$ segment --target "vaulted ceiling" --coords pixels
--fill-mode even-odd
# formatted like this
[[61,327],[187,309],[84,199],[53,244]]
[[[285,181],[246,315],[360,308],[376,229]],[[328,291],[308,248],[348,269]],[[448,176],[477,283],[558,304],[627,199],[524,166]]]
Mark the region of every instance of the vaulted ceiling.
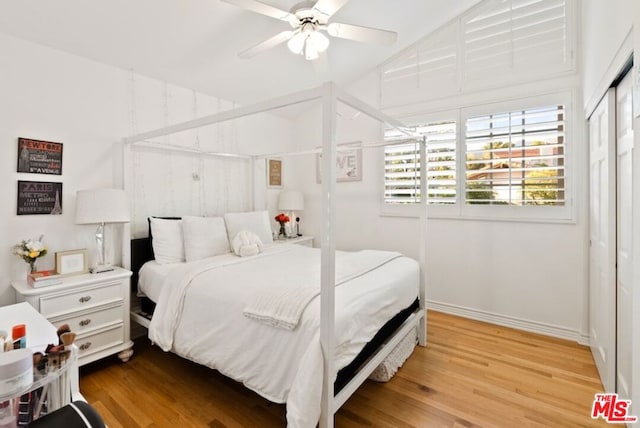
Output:
[[[308,60],[289,52],[285,43],[250,59],[240,59],[237,53],[282,31],[290,28],[287,23],[248,11],[218,0],[22,0],[3,3],[0,15],[0,32],[122,68],[244,104],[312,87],[329,80],[344,85],[365,73],[475,4],[479,0],[351,0],[334,15],[333,21],[391,30],[398,32],[398,41],[392,46],[379,46],[333,38],[328,50],[328,66],[326,71],[318,72]],[[297,0],[262,0],[268,4],[287,10],[296,4]]]

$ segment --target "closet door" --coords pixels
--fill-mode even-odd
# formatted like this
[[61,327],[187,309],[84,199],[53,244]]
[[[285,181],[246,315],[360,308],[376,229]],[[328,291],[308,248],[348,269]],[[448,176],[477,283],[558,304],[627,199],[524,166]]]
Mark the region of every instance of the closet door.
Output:
[[589,120],[590,152],[590,302],[589,312],[590,326],[590,345],[604,388],[606,392],[615,392],[616,374],[616,283],[615,262],[616,238],[615,137],[615,89],[609,89]]
[[632,353],[632,267],[632,228],[633,224],[632,211],[632,152],[634,144],[632,102],[632,83],[631,72],[627,75],[616,88],[616,123],[617,145],[617,391],[623,399],[631,399]]

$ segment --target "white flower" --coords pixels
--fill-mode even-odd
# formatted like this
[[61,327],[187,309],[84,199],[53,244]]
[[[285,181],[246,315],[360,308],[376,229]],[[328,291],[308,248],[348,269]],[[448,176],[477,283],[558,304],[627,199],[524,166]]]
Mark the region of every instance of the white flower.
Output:
[[28,241],[26,245],[27,248],[31,251],[41,251],[44,249],[44,245],[42,242],[38,241]]

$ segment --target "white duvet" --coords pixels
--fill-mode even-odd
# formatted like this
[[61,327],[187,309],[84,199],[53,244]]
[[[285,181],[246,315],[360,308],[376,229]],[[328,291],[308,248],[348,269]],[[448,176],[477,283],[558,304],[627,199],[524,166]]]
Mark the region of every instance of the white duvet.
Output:
[[[266,248],[264,254],[243,258],[227,255],[172,266],[162,285],[149,329],[149,338],[166,351],[172,351],[186,358],[215,369],[236,380],[273,402],[287,403],[287,421],[289,427],[315,427],[319,418],[322,377],[322,355],[319,339],[320,298],[316,297],[308,303],[295,330],[278,329],[243,316],[243,311],[249,302],[273,284],[299,284],[304,287],[319,278],[320,250],[294,245],[279,245]],[[336,327],[336,370],[346,366],[385,323],[398,312],[411,304],[418,294],[419,270],[417,262],[405,257],[391,258],[372,271],[359,275],[336,288],[335,297]],[[349,253],[336,252],[336,266]]]

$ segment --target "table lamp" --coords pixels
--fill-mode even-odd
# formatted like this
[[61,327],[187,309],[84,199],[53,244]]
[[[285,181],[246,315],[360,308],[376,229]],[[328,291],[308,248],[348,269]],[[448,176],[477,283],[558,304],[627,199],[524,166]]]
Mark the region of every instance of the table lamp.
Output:
[[126,192],[121,189],[92,189],[90,190],[81,190],[76,193],[76,224],[99,224],[96,233],[96,242],[98,249],[99,258],[97,266],[91,269],[91,273],[97,273],[110,271],[114,269],[110,261],[106,261],[106,246],[105,223],[128,223],[130,220],[130,216]]
[[304,201],[303,194],[298,191],[282,191],[279,196],[279,202],[278,206],[279,210],[286,211],[290,212],[289,217],[292,222],[295,218],[296,224],[296,236],[302,236],[299,232],[299,217],[295,217],[295,211],[299,211],[304,210]]

